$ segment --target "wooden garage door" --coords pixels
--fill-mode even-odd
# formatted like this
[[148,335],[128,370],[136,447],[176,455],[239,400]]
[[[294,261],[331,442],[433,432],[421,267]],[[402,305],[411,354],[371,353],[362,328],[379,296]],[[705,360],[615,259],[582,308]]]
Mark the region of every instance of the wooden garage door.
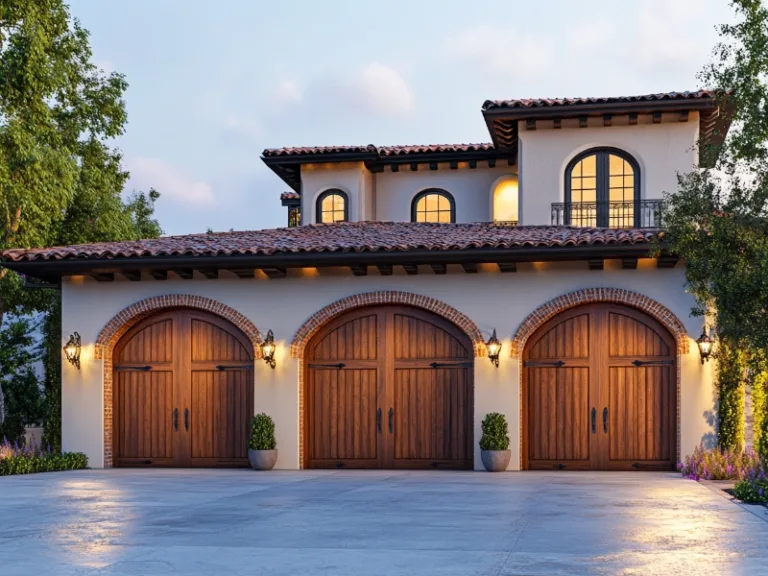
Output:
[[473,352],[470,340],[454,325],[430,313],[406,307],[379,307],[354,311],[333,321],[311,340],[307,348],[305,403],[305,466],[316,468],[472,468],[473,386]]
[[247,466],[248,425],[253,412],[252,345],[238,329],[216,316],[197,311],[178,310],[152,316],[131,329],[119,342],[114,352],[114,448],[116,464],[120,466],[152,465],[157,466]]
[[634,309],[617,305],[601,304],[580,307],[564,312],[541,327],[528,341],[524,354],[524,465],[530,469],[657,470],[674,468],[676,456],[676,387],[675,340],[657,321]]

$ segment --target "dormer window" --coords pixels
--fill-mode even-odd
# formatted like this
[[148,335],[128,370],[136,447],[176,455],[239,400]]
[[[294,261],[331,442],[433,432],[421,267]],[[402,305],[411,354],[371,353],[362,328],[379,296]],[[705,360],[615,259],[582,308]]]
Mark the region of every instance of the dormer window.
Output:
[[327,223],[344,222],[348,221],[348,198],[346,193],[337,189],[324,191],[317,199],[316,206],[316,223]]
[[411,218],[412,222],[420,222],[451,223],[455,222],[455,203],[453,197],[446,191],[439,189],[430,189],[421,192],[414,197],[412,204],[412,214]]

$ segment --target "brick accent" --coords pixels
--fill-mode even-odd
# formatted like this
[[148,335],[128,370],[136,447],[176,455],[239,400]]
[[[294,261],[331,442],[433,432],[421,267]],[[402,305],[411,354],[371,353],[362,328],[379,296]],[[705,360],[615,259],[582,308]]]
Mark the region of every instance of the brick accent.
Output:
[[313,314],[299,329],[294,336],[291,345],[291,357],[296,358],[303,358],[304,348],[314,334],[325,324],[330,320],[352,309],[369,306],[391,304],[408,305],[428,310],[452,322],[465,332],[472,342],[476,357],[486,356],[486,349],[482,334],[476,324],[465,315],[446,303],[427,296],[397,291],[378,291],[353,295],[336,301]]
[[248,318],[234,309],[218,301],[196,295],[172,294],[152,297],[132,304],[113,317],[103,328],[96,339],[94,357],[103,360],[104,448],[104,468],[112,468],[113,462],[113,350],[120,338],[133,326],[145,318],[159,311],[175,308],[192,308],[206,311],[217,315],[229,321],[242,331],[254,344],[254,358],[260,358],[261,350],[259,345],[262,340],[260,332]]
[[[677,342],[676,383],[677,461],[680,462],[681,422],[681,355],[689,353],[689,337],[683,324],[675,314],[658,302],[646,296],[629,290],[613,288],[591,288],[576,291],[557,297],[539,307],[526,317],[515,332],[511,344],[510,356],[517,359],[520,367],[519,390],[520,423],[522,427],[523,417],[523,380],[522,355],[528,338],[543,324],[563,311],[580,305],[605,302],[625,305],[641,310],[656,320],[669,330]],[[519,449],[520,459],[520,466],[522,469],[523,439],[523,432],[521,428]]]
[[621,304],[637,308],[657,320],[671,332],[677,342],[679,354],[686,354],[689,349],[689,340],[687,332],[682,322],[667,308],[651,298],[629,290],[613,288],[591,288],[576,291],[557,297],[541,306],[535,310],[525,318],[516,331],[511,343],[510,356],[515,357],[520,357],[528,337],[541,325],[561,312],[573,307],[590,303],[607,302]]
[[[348,311],[361,307],[390,304],[409,305],[430,311],[452,322],[465,332],[472,342],[475,356],[486,356],[486,349],[482,334],[477,325],[465,315],[449,305],[430,297],[411,293],[395,291],[378,291],[359,294],[343,298],[323,308],[311,316],[297,331],[291,343],[291,357],[303,360],[304,352],[307,343],[326,323]],[[302,361],[299,370],[299,467],[303,469],[305,450],[305,432],[304,428],[305,418],[305,369]]]

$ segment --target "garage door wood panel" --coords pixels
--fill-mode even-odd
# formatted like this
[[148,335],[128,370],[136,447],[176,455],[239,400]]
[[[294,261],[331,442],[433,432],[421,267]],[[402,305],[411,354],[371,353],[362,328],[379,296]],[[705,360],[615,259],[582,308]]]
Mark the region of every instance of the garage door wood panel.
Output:
[[585,306],[568,311],[549,321],[530,338],[524,353],[524,464],[529,469],[674,469],[676,435],[675,348],[673,338],[659,323],[637,310],[617,305],[602,304]]
[[247,466],[248,426],[253,413],[253,360],[248,339],[232,325],[220,318],[199,311],[177,310],[152,316],[128,331],[116,347],[114,410],[116,431],[114,447],[117,465],[190,466]]
[[434,315],[410,308],[385,306],[352,312],[330,323],[309,343],[306,358],[305,433],[306,467],[431,468],[469,468],[472,460],[472,347],[467,337],[453,325]]

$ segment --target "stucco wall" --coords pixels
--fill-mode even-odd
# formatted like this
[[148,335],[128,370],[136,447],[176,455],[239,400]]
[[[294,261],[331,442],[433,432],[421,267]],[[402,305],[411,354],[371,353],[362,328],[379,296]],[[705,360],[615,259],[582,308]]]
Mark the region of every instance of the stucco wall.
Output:
[[[379,276],[372,268],[368,277],[353,277],[346,271],[305,271],[282,280],[222,278],[215,280],[182,280],[100,283],[80,277],[64,282],[62,291],[63,305],[62,344],[74,330],[81,334],[83,345],[80,371],[63,361],[63,449],[85,451],[93,468],[103,466],[102,360],[93,360],[94,342],[103,326],[124,307],[148,297],[169,294],[193,294],[215,299],[246,315],[262,332],[273,328],[278,345],[275,371],[258,360],[255,372],[255,411],[265,411],[274,417],[280,455],[277,466],[288,470],[299,467],[298,361],[290,357],[290,342],[297,329],[315,312],[338,299],[355,294],[379,290],[398,290],[427,295],[453,306],[477,324],[486,338],[495,327],[505,346],[498,370],[485,358],[475,359],[475,467],[480,468],[479,452],[480,420],[489,411],[505,412],[510,425],[513,455],[511,469],[519,467],[519,365],[509,355],[509,340],[525,317],[534,309],[559,295],[583,288],[604,287],[623,288],[644,294],[672,310],[683,322],[692,339],[700,333],[701,320],[688,317],[693,302],[683,289],[682,269],[657,270],[651,261],[641,261],[639,270],[622,270],[611,261],[602,272],[588,271],[585,263],[520,265],[517,273],[500,274],[493,266],[482,267],[480,274],[464,274],[458,268],[445,276],[435,276],[425,267],[418,276]],[[703,440],[711,438],[714,391],[711,378],[712,363],[701,366],[695,344],[682,360],[681,445],[683,455]]]
[[674,122],[655,124],[647,117],[641,117],[638,125],[602,127],[593,124],[603,120],[594,118],[588,128],[577,128],[578,124],[563,122],[562,129],[540,128],[532,131],[526,130],[523,122],[519,124],[520,155],[521,221],[527,225],[547,225],[551,223],[551,203],[564,201],[564,174],[568,162],[579,153],[590,148],[605,146],[619,148],[631,154],[637,161],[640,167],[640,181],[641,199],[661,199],[664,192],[675,192],[677,185],[677,174],[690,172],[698,158],[694,147],[697,141],[699,130],[698,113],[692,113],[688,122]]
[[367,171],[362,163],[320,164],[302,166],[301,172],[302,188],[302,206],[303,224],[312,224],[317,222],[316,211],[316,200],[321,193],[332,188],[340,189],[348,195],[349,201],[349,220],[353,222],[372,218],[370,214],[369,200],[371,196],[370,187],[366,188],[366,179],[364,175]]

